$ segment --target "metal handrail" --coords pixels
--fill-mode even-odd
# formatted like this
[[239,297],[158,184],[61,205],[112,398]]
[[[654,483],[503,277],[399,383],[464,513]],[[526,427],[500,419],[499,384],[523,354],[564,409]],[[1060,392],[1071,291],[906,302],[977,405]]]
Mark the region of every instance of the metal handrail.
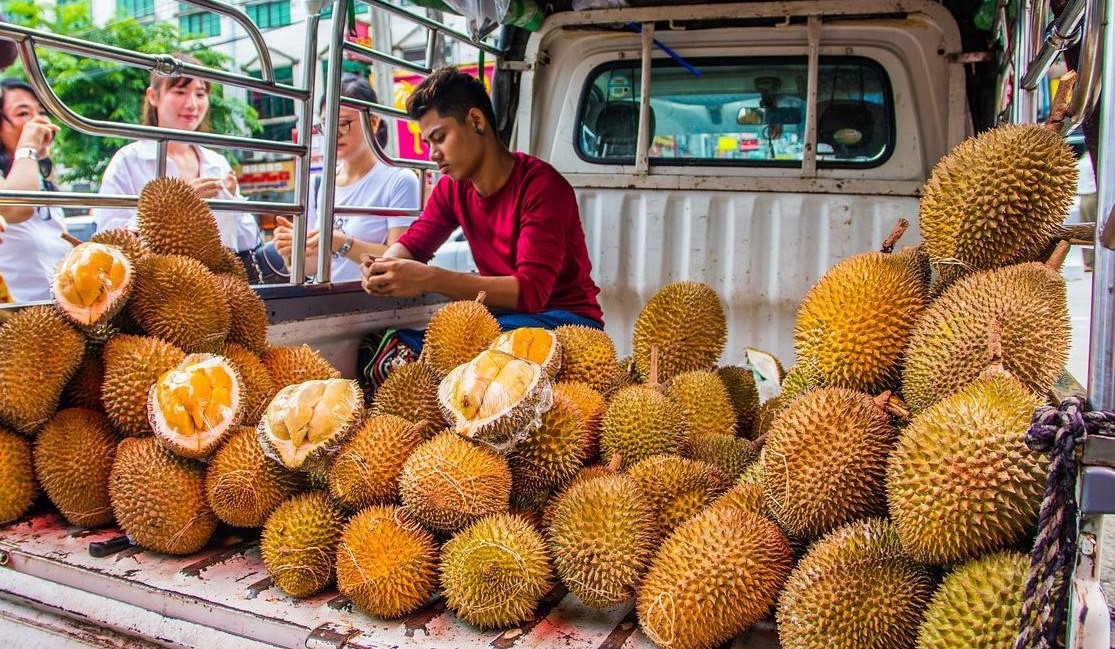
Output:
[[[50,206],[73,207],[136,208],[139,196],[110,194],[92,194],[80,192],[48,192],[24,190],[5,190],[0,193],[0,206]],[[293,203],[258,201],[241,201],[222,199],[204,199],[213,211],[227,211],[244,212],[246,206],[250,206],[252,211],[298,215],[302,212],[301,206]]]
[[1104,36],[1104,25],[1110,17],[1104,15],[1107,5],[1103,0],[1088,0],[1082,21],[1083,35],[1078,66],[1078,80],[1069,105],[1062,133],[1066,134],[1072,131],[1092,113],[1099,98],[1099,89],[1104,71],[1102,63],[1105,51]]
[[[1045,76],[1057,55],[1064,51],[1080,38],[1080,25],[1085,13],[1086,0],[1072,0],[1060,16],[1046,27],[1044,41],[1037,55],[1030,61],[1022,80],[1022,86],[1028,90],[1033,90],[1041,77]],[[1049,0],[1044,0],[1043,4],[1047,6]]]
[[385,0],[358,0],[373,7],[378,7],[388,12],[412,21],[427,28],[475,47],[487,53],[498,56],[504,53],[499,48],[484,42],[475,40],[466,34],[427,17],[390,3]]
[[235,6],[216,0],[179,0],[230,18],[239,24],[247,33],[256,49],[261,71],[261,78],[268,83],[275,83],[274,74],[271,56],[261,32],[243,10]]

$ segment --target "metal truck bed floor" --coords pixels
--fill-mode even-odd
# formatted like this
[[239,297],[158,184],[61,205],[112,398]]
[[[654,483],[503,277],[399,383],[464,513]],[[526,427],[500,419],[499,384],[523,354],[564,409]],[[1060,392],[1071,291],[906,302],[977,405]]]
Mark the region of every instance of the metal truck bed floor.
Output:
[[[654,646],[639,632],[631,605],[603,611],[589,609],[559,585],[541,601],[538,617],[503,633],[478,631],[456,619],[439,596],[408,617],[393,621],[380,620],[355,610],[348,600],[333,590],[301,601],[286,596],[272,586],[259,555],[258,538],[233,536],[226,529],[200,553],[186,557],[174,557],[132,548],[98,559],[89,554],[89,543],[119,537],[118,529],[87,530],[68,526],[54,513],[39,513],[0,529],[0,627],[19,625],[55,628],[61,618],[74,627],[96,626],[112,633],[183,647],[342,647],[350,648],[427,647],[461,648],[474,647],[636,648]],[[739,649],[777,649],[777,637],[769,623],[762,623],[730,645]],[[112,646],[132,646],[123,638]],[[6,630],[0,637],[12,638]]]

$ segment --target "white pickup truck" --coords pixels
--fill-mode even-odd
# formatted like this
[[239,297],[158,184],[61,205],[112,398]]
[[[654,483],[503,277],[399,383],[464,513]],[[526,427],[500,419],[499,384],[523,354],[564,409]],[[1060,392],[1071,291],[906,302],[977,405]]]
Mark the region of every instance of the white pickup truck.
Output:
[[[919,192],[936,161],[973,131],[964,67],[979,58],[964,56],[959,25],[942,4],[928,0],[799,0],[738,3],[632,2],[636,7],[555,12],[528,39],[520,32],[501,58],[494,92],[497,114],[506,116],[512,147],[549,160],[575,187],[607,327],[621,355],[629,353],[632,328],[640,307],[665,283],[694,279],[711,285],[724,300],[730,324],[724,363],[742,363],[747,346],[768,350],[791,366],[794,312],[809,287],[839,259],[878,247],[900,217],[915,223],[901,244],[915,244]],[[223,529],[202,553],[179,559],[127,546],[116,529],[88,530],[68,527],[46,509],[0,529],[0,635],[19,647],[431,647],[649,647],[630,606],[591,611],[559,586],[543,599],[536,618],[504,632],[480,632],[456,620],[440,597],[402,620],[384,621],[360,613],[335,591],[298,601],[274,589],[261,561],[257,534]],[[270,342],[312,345],[347,375],[354,375],[357,344],[366,332],[383,327],[423,325],[442,300],[375,300],[349,284],[261,287],[271,313]],[[732,647],[778,647],[774,625],[765,621],[734,642]]]

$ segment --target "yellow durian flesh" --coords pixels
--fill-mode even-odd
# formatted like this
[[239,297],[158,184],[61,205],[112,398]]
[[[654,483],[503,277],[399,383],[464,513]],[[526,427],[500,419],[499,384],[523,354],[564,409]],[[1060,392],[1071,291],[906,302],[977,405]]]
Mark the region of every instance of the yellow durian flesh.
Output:
[[258,428],[265,450],[288,468],[303,471],[309,470],[334,451],[361,417],[363,398],[357,383],[343,379],[313,380],[287,386],[278,392],[267,407]]
[[562,351],[556,335],[553,331],[535,327],[524,327],[502,333],[490,344],[489,349],[505,352],[521,359],[533,362],[541,366],[548,376],[553,379],[560,371],[561,365]]
[[102,244],[85,242],[77,246],[64,257],[55,273],[52,284],[52,292],[56,302],[64,313],[76,323],[83,326],[91,326],[112,317],[121,306],[131,286],[132,274],[132,264],[124,252],[117,248]]
[[148,409],[151,427],[158,439],[172,451],[186,457],[198,459],[207,457],[240,421],[241,381],[228,359],[212,354],[190,354],[177,367],[162,374],[149,392]]

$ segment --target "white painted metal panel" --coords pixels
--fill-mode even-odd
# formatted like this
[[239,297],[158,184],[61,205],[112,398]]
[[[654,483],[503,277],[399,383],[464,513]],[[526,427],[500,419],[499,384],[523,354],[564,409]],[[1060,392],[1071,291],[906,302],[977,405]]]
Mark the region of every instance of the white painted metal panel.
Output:
[[729,337],[722,363],[742,364],[746,347],[756,347],[776,354],[787,368],[793,364],[793,328],[796,309],[807,291],[827,269],[843,258],[862,252],[878,249],[899,218],[907,218],[912,224],[899,246],[918,244],[916,220],[918,201],[915,197],[718,191],[656,192],[628,189],[580,188],[577,193],[595,279],[602,290],[600,297],[607,328],[621,356],[630,354],[634,322],[641,308],[659,288],[670,282],[686,280],[701,281],[713,287],[724,301],[729,323]]

